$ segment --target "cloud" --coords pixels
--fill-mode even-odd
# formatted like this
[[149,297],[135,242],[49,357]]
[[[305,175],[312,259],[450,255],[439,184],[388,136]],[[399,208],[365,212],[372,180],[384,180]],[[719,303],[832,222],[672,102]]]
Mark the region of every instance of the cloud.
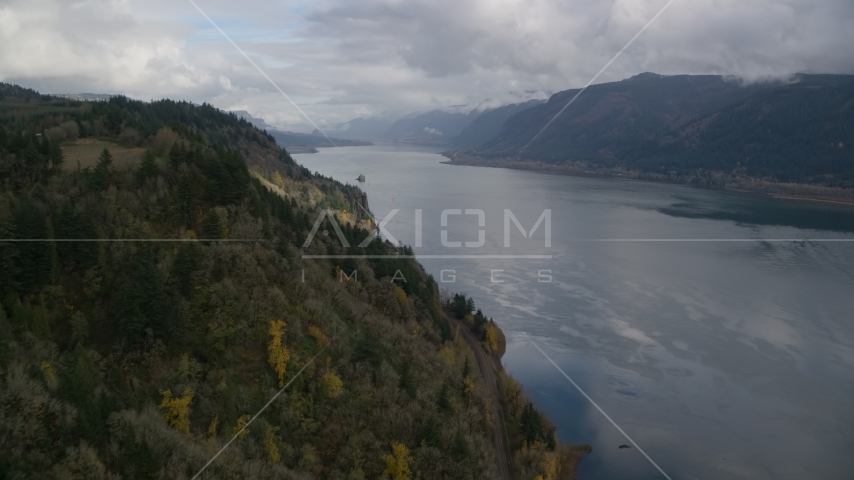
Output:
[[[499,105],[583,85],[663,6],[666,0],[359,0],[319,0],[313,3],[264,0],[249,5],[223,0],[196,1],[320,126],[337,125],[355,117],[468,105]],[[141,99],[170,97],[212,103],[227,110],[238,106],[280,128],[311,130],[306,121],[188,2],[160,0],[7,0],[0,5],[0,78],[51,93],[99,92],[122,93]],[[854,74],[854,2],[844,0],[677,0],[599,79],[612,82],[646,70],[661,73],[719,73],[755,80],[786,77],[798,71]]]
[[75,79],[77,83],[88,83],[94,89],[135,91],[147,89],[153,91],[176,91],[198,88],[210,80],[210,74],[184,61],[181,55],[187,28],[170,26],[164,23],[144,24],[136,20],[131,13],[119,3],[107,2],[103,4],[57,2],[46,0],[5,2],[0,10],[0,74],[5,79],[35,79],[45,81],[57,79]]
[[[341,53],[363,52],[353,57],[372,62],[393,57],[433,78],[473,73],[511,75],[519,82],[538,80],[552,83],[551,88],[561,81],[576,85],[586,83],[636,32],[664,6],[666,0],[613,0],[609,2],[533,0],[413,0],[405,2],[386,0],[364,0],[357,3],[341,0],[330,0],[308,17],[316,23],[315,34],[338,39]],[[839,0],[816,2],[809,0],[679,0],[665,12],[610,71],[610,79],[621,79],[647,69],[661,73],[723,73],[741,76],[785,76],[802,70],[854,74],[854,2]]]

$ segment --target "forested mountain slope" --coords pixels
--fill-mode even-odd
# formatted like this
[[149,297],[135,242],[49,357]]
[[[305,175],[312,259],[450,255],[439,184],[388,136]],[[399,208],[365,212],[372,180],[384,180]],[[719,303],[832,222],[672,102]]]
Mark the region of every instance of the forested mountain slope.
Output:
[[497,138],[471,153],[486,159],[503,158],[559,164],[585,163],[595,167],[619,167],[676,179],[701,173],[708,184],[711,172],[789,182],[811,183],[835,187],[854,187],[854,75],[799,75],[790,83],[759,83],[746,85],[718,76],[666,76],[642,74],[623,81],[591,86],[530,144],[526,146],[579,90],[570,90],[554,94],[547,103],[524,111],[509,118]]
[[464,127],[460,133],[448,142],[457,147],[478,147],[496,138],[501,131],[507,119],[518,113],[543,103],[543,100],[531,100],[521,103],[508,105],[484,111],[468,125]]
[[[298,165],[267,134],[215,108],[170,101],[143,103],[116,96],[107,102],[81,104],[0,83],[0,442],[0,478],[191,478],[285,384],[289,388],[216,459],[201,478],[438,478],[495,478],[495,457],[490,435],[491,410],[470,349],[451,329],[436,284],[415,261],[403,259],[304,260],[301,255],[392,255],[412,250],[375,240],[366,248],[342,247],[335,235],[317,235],[304,250],[302,245],[322,209],[333,211],[350,246],[369,236],[361,191],[313,174]],[[520,478],[557,478],[561,447],[554,442],[554,430],[528,403],[517,401],[505,419],[522,440],[516,455]],[[81,139],[145,149],[140,162],[118,166],[105,148],[89,168],[63,164],[63,150]],[[320,230],[333,228],[327,219]]]

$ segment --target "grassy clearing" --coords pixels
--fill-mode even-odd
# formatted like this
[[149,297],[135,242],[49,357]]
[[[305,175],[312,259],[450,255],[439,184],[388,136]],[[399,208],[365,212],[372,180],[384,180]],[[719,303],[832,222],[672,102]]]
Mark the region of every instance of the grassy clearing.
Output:
[[64,170],[69,171],[76,170],[78,166],[82,169],[95,166],[103,149],[107,148],[113,156],[115,169],[126,169],[138,165],[145,151],[145,148],[123,146],[107,140],[95,138],[84,138],[61,145],[65,157]]

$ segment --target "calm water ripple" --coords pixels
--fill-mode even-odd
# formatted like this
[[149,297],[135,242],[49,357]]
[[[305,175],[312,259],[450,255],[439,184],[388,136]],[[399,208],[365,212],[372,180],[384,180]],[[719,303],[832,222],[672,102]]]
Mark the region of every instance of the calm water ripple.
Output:
[[[365,173],[371,209],[381,219],[399,209],[386,228],[401,242],[415,246],[416,209],[423,212],[423,246],[415,248],[416,254],[552,255],[552,259],[426,259],[421,262],[440,281],[440,288],[471,294],[485,313],[494,317],[509,337],[504,366],[531,391],[536,401],[556,423],[562,442],[592,444],[595,451],[582,462],[579,479],[663,478],[636,449],[617,449],[626,439],[525,339],[527,334],[674,479],[717,478],[798,479],[854,477],[854,355],[854,243],[793,242],[583,242],[579,239],[680,238],[854,238],[854,213],[851,209],[736,195],[672,185],[619,180],[555,176],[510,170],[442,165],[440,155],[422,148],[382,145],[321,150],[319,154],[295,156],[300,164],[343,182],[356,183],[356,176]],[[527,239],[510,223],[511,248],[504,247],[504,210],[509,208],[526,230],[532,227],[545,209],[551,209],[552,246],[545,248],[543,226]],[[479,243],[479,230],[485,230],[482,248],[444,248],[440,234],[444,228],[450,241]],[[485,225],[479,226],[478,215],[448,215],[446,228],[440,224],[443,209],[483,210]]]

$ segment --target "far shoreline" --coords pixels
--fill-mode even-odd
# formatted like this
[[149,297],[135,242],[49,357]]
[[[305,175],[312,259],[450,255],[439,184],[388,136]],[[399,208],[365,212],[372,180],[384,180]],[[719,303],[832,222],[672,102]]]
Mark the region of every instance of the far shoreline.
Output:
[[[805,184],[789,184],[756,180],[761,187],[756,189],[746,185],[700,185],[663,178],[653,178],[637,171],[623,170],[617,173],[599,170],[595,171],[584,170],[574,165],[565,165],[549,164],[537,161],[514,160],[507,158],[490,159],[469,155],[457,151],[449,150],[440,153],[449,160],[439,162],[448,165],[496,168],[535,172],[535,173],[583,177],[629,180],[676,185],[713,190],[737,194],[746,194],[782,200],[788,200],[854,208],[854,191],[833,187]],[[825,190],[828,194],[821,194],[797,192],[797,190],[812,190],[814,189]]]

